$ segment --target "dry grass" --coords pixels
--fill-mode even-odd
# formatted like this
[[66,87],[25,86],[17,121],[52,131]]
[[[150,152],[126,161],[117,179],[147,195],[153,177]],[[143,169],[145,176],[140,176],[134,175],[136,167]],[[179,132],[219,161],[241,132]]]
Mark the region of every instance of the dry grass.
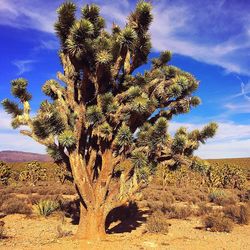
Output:
[[192,215],[193,214],[193,210],[192,209],[189,205],[187,206],[182,206],[170,205],[168,206],[164,206],[163,208],[163,212],[166,216],[167,218],[172,219],[186,219]]
[[6,214],[24,214],[29,215],[32,213],[32,209],[27,204],[24,199],[22,199],[18,198],[14,196],[7,199],[5,200],[0,208],[1,212],[5,213]]
[[197,216],[202,216],[210,214],[213,210],[213,209],[212,207],[207,205],[207,204],[203,202],[199,204],[198,205],[198,209],[195,214]]
[[228,205],[229,206],[224,207],[223,211],[226,217],[230,218],[233,221],[238,224],[248,224],[250,219],[250,214],[249,207],[248,207],[245,205],[239,205],[241,206],[236,205],[232,206]]
[[155,212],[151,215],[148,217],[146,227],[147,232],[152,233],[160,233],[167,234],[168,232],[169,224],[167,222],[165,217],[163,213],[159,211],[158,211],[156,212]]

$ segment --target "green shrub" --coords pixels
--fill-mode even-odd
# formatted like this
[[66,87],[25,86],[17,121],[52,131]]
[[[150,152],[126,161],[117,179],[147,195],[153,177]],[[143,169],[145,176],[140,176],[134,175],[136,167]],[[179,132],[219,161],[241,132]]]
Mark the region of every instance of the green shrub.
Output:
[[146,227],[147,232],[154,233],[161,233],[165,234],[168,233],[169,224],[166,221],[166,219],[163,213],[159,211],[158,211],[156,212],[155,212],[151,215],[148,217]]
[[35,209],[38,214],[46,217],[47,216],[48,216],[53,212],[59,208],[59,204],[58,202],[53,200],[48,199],[46,200],[41,200],[35,205]]
[[11,170],[9,166],[5,163],[1,161],[0,162],[0,183],[3,185],[8,185],[8,182],[11,176]]
[[204,227],[208,230],[209,230],[213,232],[231,232],[233,228],[233,223],[230,219],[225,217],[220,214],[214,214],[212,215],[207,216],[203,219]]

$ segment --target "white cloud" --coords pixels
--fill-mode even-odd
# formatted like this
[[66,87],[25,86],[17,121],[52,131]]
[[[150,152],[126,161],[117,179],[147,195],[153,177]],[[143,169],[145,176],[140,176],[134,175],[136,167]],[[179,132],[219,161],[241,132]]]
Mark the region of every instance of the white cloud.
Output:
[[[223,158],[246,157],[250,157],[250,125],[236,124],[232,122],[218,122],[219,128],[214,138],[208,140],[205,145],[201,145],[199,149],[195,154],[203,158]],[[187,127],[189,131],[196,129],[200,129],[206,125],[206,124],[181,123],[176,122],[170,122],[169,131],[172,135],[181,125]]]
[[201,158],[208,159],[230,158],[238,158],[249,157],[250,155],[250,139],[246,139],[242,140],[238,140],[232,141],[226,142],[228,141],[222,142],[217,141],[215,142],[209,142],[204,145],[201,145],[199,149],[196,153],[196,155],[200,156]]
[[32,60],[16,60],[12,62],[18,69],[17,75],[21,75],[26,72],[28,72],[32,70],[32,64],[36,61]]
[[36,142],[30,138],[19,133],[19,130],[13,130],[11,126],[11,120],[10,115],[6,114],[3,109],[0,109],[0,151],[5,150],[14,150],[31,152],[38,153],[44,153],[45,151],[45,147]]
[[4,110],[0,109],[0,131],[3,130],[10,129],[11,125],[10,117]]
[[[250,49],[249,30],[249,18],[243,7],[240,12],[239,8],[230,8],[226,5],[227,1],[220,1],[212,4],[210,1],[205,1],[203,12],[206,11],[207,15],[201,15],[198,2],[176,0],[175,2],[159,0],[153,3],[154,20],[151,29],[154,50],[159,51],[169,49],[176,53],[191,57],[197,60],[210,64],[218,65],[224,68],[228,72],[235,72],[250,75],[248,54],[241,51]],[[50,33],[54,32],[53,25],[56,19],[55,9],[64,1],[59,0],[51,2],[45,4],[42,0],[34,1],[1,0],[0,7],[0,23],[3,24],[20,28],[31,28]],[[101,12],[107,20],[107,26],[110,28],[113,22],[124,25],[127,16],[134,8],[134,2],[125,0],[115,2],[109,0],[105,1],[95,0],[101,7]],[[234,27],[231,23],[227,25],[230,16],[230,22],[236,22],[239,27],[239,32],[234,31]],[[216,37],[218,34],[222,36],[228,35],[227,39],[221,40]],[[50,48],[55,46],[50,44],[45,44],[44,47]],[[77,1],[79,7],[82,6],[82,1]],[[235,32],[234,35],[228,36],[231,31]],[[224,23],[222,23],[225,17]]]
[[45,147],[36,142],[30,138],[26,136],[22,135],[16,131],[14,132],[8,133],[4,133],[0,132],[0,138],[1,142],[0,147],[0,151],[5,150],[11,150],[28,152],[37,153],[45,153]]

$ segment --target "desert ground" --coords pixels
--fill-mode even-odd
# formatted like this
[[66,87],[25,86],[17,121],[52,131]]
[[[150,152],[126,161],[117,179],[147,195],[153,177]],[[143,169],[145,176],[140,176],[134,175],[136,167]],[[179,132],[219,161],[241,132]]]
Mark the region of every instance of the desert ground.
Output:
[[[229,188],[219,189],[224,195],[211,200],[211,190],[194,183],[195,176],[184,177],[174,184],[169,184],[163,188],[159,183],[153,181],[139,193],[135,200],[125,206],[118,208],[109,215],[106,227],[107,235],[105,239],[101,241],[78,240],[73,237],[77,229],[77,217],[79,212],[77,205],[77,196],[72,185],[67,182],[63,184],[57,181],[52,181],[52,172],[48,171],[49,180],[39,182],[35,185],[28,185],[28,182],[14,182],[6,186],[1,186],[0,191],[1,195],[0,204],[0,220],[4,225],[4,232],[0,240],[0,249],[6,250],[39,249],[49,250],[74,249],[190,249],[249,249],[250,237],[249,212],[249,198],[250,194],[249,183],[249,159],[241,159],[239,162],[248,175],[248,179],[245,188],[241,190]],[[215,212],[234,211],[230,218],[234,220],[234,224],[217,231],[204,226],[204,217]],[[43,216],[34,209],[41,200],[51,200],[60,202],[60,207],[48,216]],[[240,222],[239,215],[235,209],[242,206],[248,207],[248,218]],[[25,163],[12,163],[10,168],[16,171],[25,167]],[[149,219],[154,214],[159,215],[159,221],[152,223]],[[225,163],[225,160],[213,160],[212,163]],[[45,168],[50,169],[50,164],[46,163]],[[161,227],[163,222],[165,227],[164,231]]]

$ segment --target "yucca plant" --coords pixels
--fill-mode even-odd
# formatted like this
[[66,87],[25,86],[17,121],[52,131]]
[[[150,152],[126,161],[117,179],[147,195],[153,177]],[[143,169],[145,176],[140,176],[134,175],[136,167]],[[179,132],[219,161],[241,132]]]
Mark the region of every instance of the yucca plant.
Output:
[[44,200],[40,200],[35,206],[35,212],[40,215],[46,217],[48,216],[59,208],[59,203],[57,201],[49,200],[51,199],[48,199]]
[[[149,31],[149,27],[153,19],[151,3],[144,1],[139,1],[135,9],[129,16],[124,29],[114,24],[110,32],[104,29],[106,21],[101,17],[99,7],[94,4],[83,6],[80,16],[76,14],[77,6],[68,0],[57,9],[58,19],[55,25],[56,33],[60,41],[59,57],[63,68],[63,72],[57,72],[58,81],[53,79],[46,82],[42,89],[49,99],[42,102],[36,115],[32,116],[30,110],[30,102],[31,96],[27,89],[28,81],[22,78],[12,81],[12,95],[20,100],[18,104],[5,98],[2,103],[6,111],[12,115],[12,124],[15,129],[24,124],[30,128],[26,130],[21,130],[21,133],[32,138],[39,143],[47,147],[47,151],[58,164],[63,164],[72,175],[80,200],[80,221],[77,236],[87,238],[102,238],[105,234],[105,223],[106,217],[111,210],[128,202],[152,173],[158,163],[171,164],[174,169],[190,162],[189,158],[197,148],[209,138],[214,135],[217,127],[214,123],[210,124],[202,130],[188,133],[184,131],[178,133],[172,138],[168,132],[168,122],[175,116],[189,111],[200,103],[200,99],[193,96],[193,92],[198,88],[198,81],[190,74],[176,67],[170,65],[171,52],[165,50],[156,58],[151,63],[147,60],[151,49],[151,39]],[[137,74],[138,68],[146,63],[150,63],[148,70]],[[126,161],[126,168],[116,169]]]

